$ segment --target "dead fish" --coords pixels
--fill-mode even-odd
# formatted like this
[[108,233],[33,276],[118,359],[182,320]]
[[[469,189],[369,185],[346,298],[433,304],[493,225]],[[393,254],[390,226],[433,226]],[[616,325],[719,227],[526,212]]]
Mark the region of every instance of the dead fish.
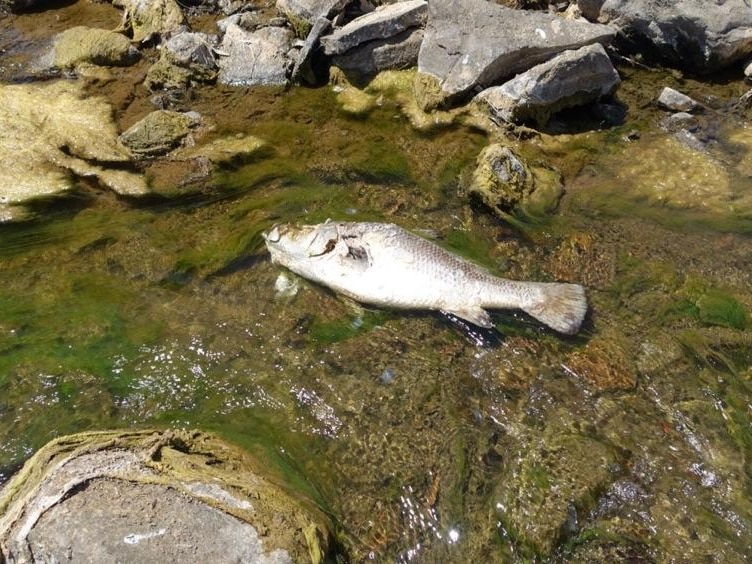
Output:
[[493,326],[486,309],[520,309],[556,331],[570,335],[577,333],[587,310],[584,288],[578,284],[514,281],[494,276],[485,269],[453,254],[437,245],[394,224],[361,222],[327,222],[319,225],[275,225],[264,237],[273,262],[286,267],[300,276],[328,287],[361,303],[392,308],[440,310],[485,328]]

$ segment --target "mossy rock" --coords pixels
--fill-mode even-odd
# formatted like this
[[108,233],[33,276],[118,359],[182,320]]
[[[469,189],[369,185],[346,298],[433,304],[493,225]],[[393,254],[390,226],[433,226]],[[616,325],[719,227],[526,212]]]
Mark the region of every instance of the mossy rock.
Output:
[[563,193],[563,183],[560,173],[551,167],[543,164],[531,167],[510,147],[499,144],[491,144],[483,149],[476,159],[476,167],[465,191],[470,195],[478,198],[502,218],[516,214],[535,218],[539,218],[553,211],[556,207]]
[[418,72],[415,76],[413,85],[415,98],[420,108],[424,111],[429,111],[441,108],[446,101],[446,97],[442,91],[439,79],[429,74]]
[[77,26],[61,33],[56,37],[53,53],[52,66],[63,69],[73,68],[84,63],[106,66],[130,66],[139,60],[141,54],[131,44],[128,38],[121,34],[113,31]]
[[166,153],[179,145],[182,140],[190,134],[191,130],[200,123],[200,116],[194,112],[183,113],[166,110],[157,110],[149,114],[126,131],[120,137],[121,141],[134,155],[147,156],[152,156]]
[[113,5],[124,9],[123,26],[126,30],[130,31],[134,42],[140,42],[149,40],[156,36],[161,36],[165,34],[182,30],[186,27],[185,17],[178,3],[174,0],[153,0],[146,2],[139,0],[113,0]]
[[82,558],[101,561],[236,561],[323,562],[330,548],[330,528],[327,517],[301,492],[289,493],[270,472],[268,464],[212,435],[198,431],[168,431],[140,430],[83,433],[56,439],[38,451],[8,483],[0,496],[0,556],[10,561],[53,561]]
[[144,86],[151,91],[185,88],[194,83],[211,83],[215,81],[218,74],[216,70],[197,64],[182,64],[169,50],[163,50],[159,60],[150,67],[144,80]]

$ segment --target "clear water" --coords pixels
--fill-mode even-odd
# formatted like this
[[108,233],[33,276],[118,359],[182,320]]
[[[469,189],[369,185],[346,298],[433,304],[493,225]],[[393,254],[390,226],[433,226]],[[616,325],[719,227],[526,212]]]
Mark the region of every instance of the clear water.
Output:
[[[395,103],[388,101],[364,118],[341,113],[331,89],[253,92],[218,89],[199,93],[195,108],[216,120],[218,133],[247,132],[269,141],[274,153],[238,168],[220,171],[202,185],[180,190],[149,169],[170,197],[133,204],[83,186],[72,201],[47,203],[33,222],[0,226],[0,483],[46,440],[77,431],[124,427],[196,427],[211,430],[264,456],[311,490],[330,513],[353,561],[630,560],[742,562],[752,541],[751,475],[752,255],[749,159],[743,116],[724,121],[704,169],[653,127],[659,113],[649,107],[615,130],[532,140],[521,149],[562,169],[567,191],[554,219],[512,226],[468,205],[458,194],[458,177],[488,140],[481,132],[457,125],[428,135],[413,131]],[[302,280],[293,296],[276,290],[281,269],[269,263],[259,234],[276,221],[318,222],[327,218],[390,221],[432,234],[441,244],[511,278],[577,281],[586,284],[592,309],[582,335],[565,340],[512,312],[494,314],[501,338],[485,348],[437,314],[366,310]],[[710,170],[725,173],[724,195],[683,201],[675,192],[717,186],[701,175]],[[629,76],[644,91],[623,91],[631,108],[645,108],[655,77]],[[149,104],[135,101],[119,115],[125,123]],[[675,191],[659,198],[647,187],[659,182]],[[642,133],[637,142],[623,140],[635,128]]]

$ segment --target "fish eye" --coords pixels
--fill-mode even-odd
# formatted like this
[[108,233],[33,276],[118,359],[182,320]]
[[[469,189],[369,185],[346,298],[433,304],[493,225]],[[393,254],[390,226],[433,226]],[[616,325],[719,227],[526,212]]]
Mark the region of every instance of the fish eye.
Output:
[[276,224],[266,233],[262,234],[265,240],[270,242],[275,243],[279,241],[281,237],[280,226]]

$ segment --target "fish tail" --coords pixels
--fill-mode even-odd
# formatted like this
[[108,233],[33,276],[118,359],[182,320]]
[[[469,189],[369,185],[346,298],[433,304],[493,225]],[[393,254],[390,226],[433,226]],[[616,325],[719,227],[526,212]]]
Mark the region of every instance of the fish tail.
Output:
[[573,335],[578,332],[586,314],[588,307],[584,289],[581,285],[562,283],[541,283],[536,285],[539,291],[535,299],[532,303],[524,305],[521,309],[542,323],[563,334]]

